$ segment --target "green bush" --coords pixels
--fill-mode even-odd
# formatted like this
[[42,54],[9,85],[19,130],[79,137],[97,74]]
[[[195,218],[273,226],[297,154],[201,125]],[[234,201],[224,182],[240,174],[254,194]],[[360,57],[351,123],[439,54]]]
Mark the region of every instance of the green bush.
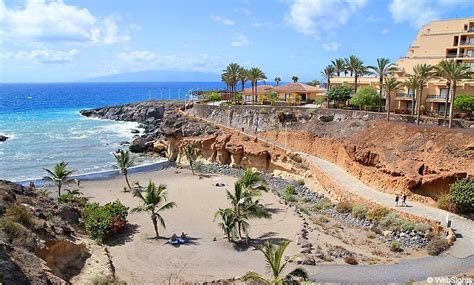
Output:
[[407,232],[413,231],[415,227],[415,224],[407,220],[403,220],[402,224],[400,226],[400,230]]
[[325,98],[319,97],[315,99],[314,102],[315,105],[322,105],[326,100]]
[[237,104],[241,104],[243,102],[243,98],[242,94],[239,93],[234,96],[234,100]]
[[29,212],[27,210],[25,206],[18,204],[12,204],[6,211],[6,217],[10,219],[11,221],[19,223],[23,225],[28,226],[31,222],[31,216]]
[[436,236],[431,239],[427,246],[427,251],[429,255],[436,256],[448,249],[449,246],[447,240],[439,236]]
[[461,213],[470,213],[474,212],[474,178],[465,178],[456,181],[456,182],[450,185],[449,197],[448,200],[456,205],[456,210]]
[[455,109],[463,111],[474,111],[474,94],[459,94],[461,95],[457,95],[454,101],[454,105]]
[[305,184],[305,180],[302,178],[300,178],[295,181],[296,183],[297,184],[301,186],[304,186]]
[[295,193],[295,187],[293,185],[289,185],[285,188],[284,193],[290,195],[294,195]]
[[351,212],[353,207],[352,203],[346,200],[344,201],[342,201],[336,204],[336,211],[340,213],[347,213]]
[[343,86],[334,86],[330,88],[327,92],[328,99],[336,101],[336,102],[349,100],[352,92],[352,88],[349,86],[341,85]]
[[390,210],[384,207],[377,207],[367,212],[367,219],[374,222],[378,222],[383,218],[390,213]]
[[271,105],[275,105],[275,104],[278,100],[278,93],[274,91],[272,91],[267,94],[267,99],[270,103]]
[[357,92],[350,100],[350,104],[358,106],[361,108],[373,107],[378,105],[379,97],[376,90],[373,87],[367,86],[363,87],[360,87],[357,91]]
[[82,215],[86,228],[86,230],[91,239],[95,240],[100,243],[102,243],[120,231],[125,225],[127,221],[128,210],[129,208],[125,206],[118,200],[101,206],[97,203],[87,203],[83,210]]
[[393,240],[391,244],[390,249],[393,252],[402,252],[403,250],[403,249],[400,244],[397,240]]
[[221,101],[222,99],[221,95],[219,93],[215,92],[210,92],[212,93],[208,94],[206,100],[212,102]]
[[34,235],[30,233],[26,227],[21,224],[14,221],[8,218],[0,219],[0,231],[4,232],[6,237],[13,245],[27,248],[31,250],[34,250],[37,244]]
[[389,229],[393,231],[400,230],[402,223],[403,225],[404,220],[399,217],[396,213],[390,212],[389,213],[382,217],[379,221],[380,224],[385,228]]
[[448,193],[444,193],[437,198],[437,207],[441,209],[449,211],[453,211],[455,210],[455,206],[454,204],[450,202],[450,198]]
[[87,202],[87,198],[78,196],[73,194],[73,193],[62,194],[58,199],[58,202],[61,203],[67,204],[68,203],[76,203],[80,205],[85,205]]
[[422,223],[416,223],[414,227],[414,231],[420,232],[424,233],[428,231],[431,227],[430,225]]
[[333,205],[330,199],[329,199],[325,197],[325,198],[322,199],[315,204],[313,209],[316,211],[327,209],[332,207]]
[[367,211],[367,207],[364,205],[358,204],[353,206],[351,211],[354,218],[362,219],[366,219]]

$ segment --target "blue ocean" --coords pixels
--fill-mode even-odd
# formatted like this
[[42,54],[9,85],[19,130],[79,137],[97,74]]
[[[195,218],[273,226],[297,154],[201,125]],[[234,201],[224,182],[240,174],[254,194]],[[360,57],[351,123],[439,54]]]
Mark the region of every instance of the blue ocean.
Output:
[[65,160],[78,173],[88,173],[111,169],[115,166],[112,152],[120,147],[120,142],[132,140],[131,130],[137,127],[136,123],[83,118],[78,112],[83,109],[136,102],[149,99],[167,100],[172,99],[184,100],[189,91],[221,89],[225,87],[219,82],[137,82],[135,83],[55,83],[33,84],[0,84],[0,133],[10,138],[5,142],[0,142],[0,178],[15,181],[44,177],[44,168],[52,168],[56,163]]

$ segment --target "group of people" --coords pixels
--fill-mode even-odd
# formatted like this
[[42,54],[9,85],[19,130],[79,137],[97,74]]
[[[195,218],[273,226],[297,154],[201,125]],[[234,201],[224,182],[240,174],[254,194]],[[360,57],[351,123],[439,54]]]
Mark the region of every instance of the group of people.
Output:
[[179,237],[175,234],[172,235],[169,241],[171,243],[169,244],[175,245],[184,244],[188,242],[188,238],[186,234],[183,231]]
[[[401,207],[406,206],[404,207],[408,207],[407,202],[406,204],[406,200],[407,196],[404,194],[401,199],[400,207],[401,205]],[[396,207],[398,207],[399,205],[400,199],[399,195],[396,195],[395,199]]]

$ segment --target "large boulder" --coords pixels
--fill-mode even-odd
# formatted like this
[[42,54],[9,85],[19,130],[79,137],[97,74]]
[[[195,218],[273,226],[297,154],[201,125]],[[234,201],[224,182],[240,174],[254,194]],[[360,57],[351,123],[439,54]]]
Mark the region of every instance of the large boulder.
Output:
[[151,139],[139,137],[133,141],[129,147],[129,150],[134,153],[143,153],[149,151],[150,151],[153,149],[153,145],[152,141],[154,141]]
[[9,138],[7,136],[1,135],[0,136],[0,142],[3,142],[7,140]]

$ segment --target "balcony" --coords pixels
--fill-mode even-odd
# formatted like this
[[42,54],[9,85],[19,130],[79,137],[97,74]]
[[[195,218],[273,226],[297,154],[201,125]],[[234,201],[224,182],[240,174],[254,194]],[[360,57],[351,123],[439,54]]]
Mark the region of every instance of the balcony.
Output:
[[410,101],[414,99],[414,98],[413,94],[399,93],[397,93],[395,97],[395,100],[408,100]]
[[472,27],[467,28],[469,29],[465,29],[461,32],[464,33],[474,33],[474,26]]
[[461,41],[460,44],[462,46],[474,46],[474,42],[466,41]]
[[428,95],[427,98],[427,100],[425,101],[430,102],[446,102],[446,95],[441,95],[441,94],[439,95]]

